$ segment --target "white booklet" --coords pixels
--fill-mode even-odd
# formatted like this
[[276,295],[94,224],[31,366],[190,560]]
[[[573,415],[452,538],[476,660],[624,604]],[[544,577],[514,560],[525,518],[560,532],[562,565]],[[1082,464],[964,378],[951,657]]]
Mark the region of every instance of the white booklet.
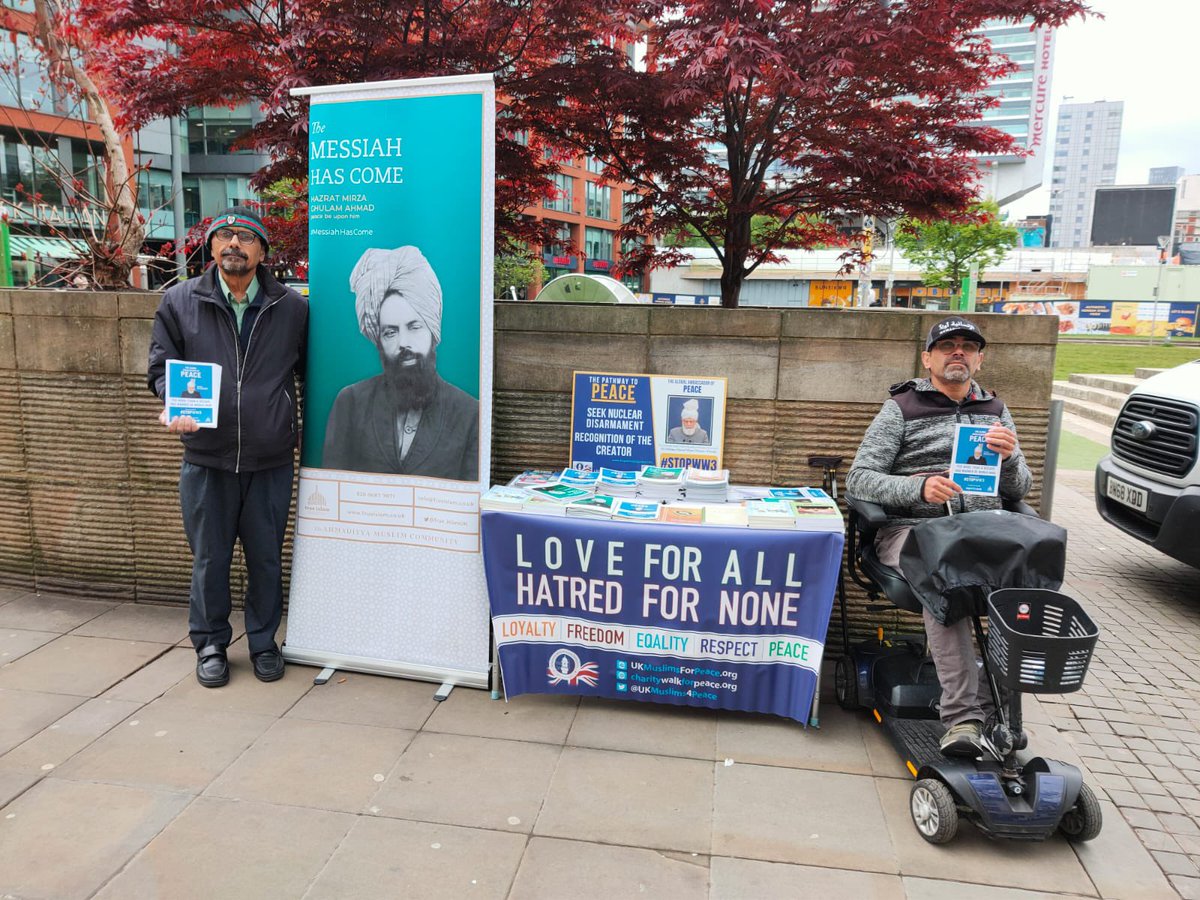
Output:
[[218,411],[222,368],[219,364],[168,359],[166,363],[166,405],[168,421],[183,416],[188,416],[194,419],[201,428],[216,428],[218,424]]

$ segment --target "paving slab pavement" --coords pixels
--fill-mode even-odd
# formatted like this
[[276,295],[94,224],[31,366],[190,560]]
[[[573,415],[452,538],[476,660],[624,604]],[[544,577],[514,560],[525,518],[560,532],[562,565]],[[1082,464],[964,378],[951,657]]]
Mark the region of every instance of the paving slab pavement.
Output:
[[290,665],[280,683],[256,682],[239,640],[231,649],[233,681],[211,691],[195,685],[191,648],[176,646],[185,624],[179,610],[0,591],[0,684],[0,897],[123,898],[562,897],[765,898],[807,896],[1007,900],[1052,896],[1111,898],[1200,897],[1200,733],[1189,716],[1200,696],[1200,573],[1175,565],[1100,521],[1091,506],[1089,473],[1059,473],[1054,518],[1070,528],[1068,591],[1084,603],[1105,629],[1086,685],[1074,695],[1038,697],[1027,708],[1036,746],[1083,765],[1105,808],[1106,828],[1095,842],[1077,847],[1059,838],[1032,845],[989,841],[967,824],[947,847],[928,846],[914,831],[906,809],[910,778],[873,721],[826,703],[818,730],[765,716],[540,696],[493,702],[485,692],[461,689],[435,704],[432,685],[348,672],[314,687],[315,669]]
[[1100,788],[1182,898],[1200,900],[1200,723],[1195,712],[1200,704],[1200,571],[1172,560],[1104,522],[1094,508],[1093,473],[1061,471],[1056,478],[1053,519],[1069,529],[1068,574],[1063,590],[1083,602],[1102,632],[1084,687],[1076,693],[1039,698],[1055,726],[1072,745]]

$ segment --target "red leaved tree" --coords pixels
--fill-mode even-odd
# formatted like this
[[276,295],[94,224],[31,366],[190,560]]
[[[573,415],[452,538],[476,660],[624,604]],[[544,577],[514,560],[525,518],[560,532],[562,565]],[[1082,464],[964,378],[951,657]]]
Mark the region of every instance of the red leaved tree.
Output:
[[[643,193],[627,211],[621,238],[641,233],[676,234],[694,231],[719,255],[723,306],[737,306],[742,282],[760,263],[777,260],[782,247],[811,247],[836,240],[829,218],[843,213],[936,218],[958,215],[975,197],[976,176],[971,154],[1011,151],[1011,138],[978,122],[993,100],[983,91],[990,82],[1015,67],[975,31],[990,20],[1022,21],[1056,26],[1089,10],[1075,0],[798,0],[644,0],[632,18],[645,24],[650,53],[646,72],[629,66],[620,47],[582,43],[530,92],[543,131],[557,141],[605,160],[610,180],[631,182]],[[628,256],[626,266],[676,264],[685,258],[680,249],[643,246]]]
[[[548,177],[557,166],[543,154],[540,139],[527,133],[532,122],[518,95],[539,82],[539,73],[557,60],[564,46],[590,41],[610,31],[603,8],[585,0],[207,0],[200,5],[170,0],[81,0],[86,18],[107,43],[106,72],[120,87],[128,123],[137,126],[160,116],[180,115],[188,106],[233,106],[248,101],[262,105],[264,116],[242,143],[270,156],[271,162],[253,178],[257,190],[284,180],[303,181],[307,176],[307,102],[288,95],[295,87],[494,71],[498,91],[511,97],[501,112],[496,151],[496,230],[498,241],[542,240],[542,228],[520,217],[521,209],[550,195]],[[294,216],[287,221],[292,239],[304,240],[303,222]],[[278,247],[300,259],[304,248]]]
[[[138,207],[136,170],[128,160],[112,106],[110,86],[104,83],[96,58],[94,34],[79,17],[74,0],[34,0],[32,17],[19,21],[24,13],[4,10],[2,24],[7,28],[31,28],[30,37],[49,78],[59,92],[60,116],[77,119],[96,133],[101,152],[98,158],[99,177],[91,187],[84,173],[74,171],[71,160],[62,159],[37,130],[28,114],[5,113],[6,124],[14,126],[30,147],[43,150],[37,157],[37,177],[55,184],[64,198],[65,224],[60,218],[48,218],[40,223],[60,237],[81,238],[87,247],[86,258],[72,265],[68,274],[81,275],[100,288],[116,289],[127,287],[145,237],[145,220]],[[18,185],[18,201],[28,201],[28,209],[39,219],[40,196],[24,194]],[[4,76],[20,78],[19,71],[4,71]]]

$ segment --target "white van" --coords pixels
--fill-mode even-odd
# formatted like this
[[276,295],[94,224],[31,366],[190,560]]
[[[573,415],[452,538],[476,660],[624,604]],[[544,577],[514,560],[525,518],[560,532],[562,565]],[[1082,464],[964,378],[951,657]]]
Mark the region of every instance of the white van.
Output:
[[1111,453],[1096,465],[1095,496],[1098,511],[1106,521],[1168,555],[1200,569],[1200,391],[1200,359],[1150,377],[1133,390],[1121,410],[1111,435]]

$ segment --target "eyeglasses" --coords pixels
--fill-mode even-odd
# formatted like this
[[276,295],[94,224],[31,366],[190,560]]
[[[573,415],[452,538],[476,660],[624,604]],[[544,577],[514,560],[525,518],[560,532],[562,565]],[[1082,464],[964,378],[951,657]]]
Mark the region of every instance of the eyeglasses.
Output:
[[253,246],[259,239],[257,235],[252,232],[246,231],[237,231],[227,228],[220,228],[215,233],[215,237],[223,243],[232,243],[235,239],[243,246]]
[[966,355],[970,356],[978,353],[983,349],[978,342],[970,340],[957,340],[945,339],[934,342],[933,348],[940,353],[948,355],[960,349]]

